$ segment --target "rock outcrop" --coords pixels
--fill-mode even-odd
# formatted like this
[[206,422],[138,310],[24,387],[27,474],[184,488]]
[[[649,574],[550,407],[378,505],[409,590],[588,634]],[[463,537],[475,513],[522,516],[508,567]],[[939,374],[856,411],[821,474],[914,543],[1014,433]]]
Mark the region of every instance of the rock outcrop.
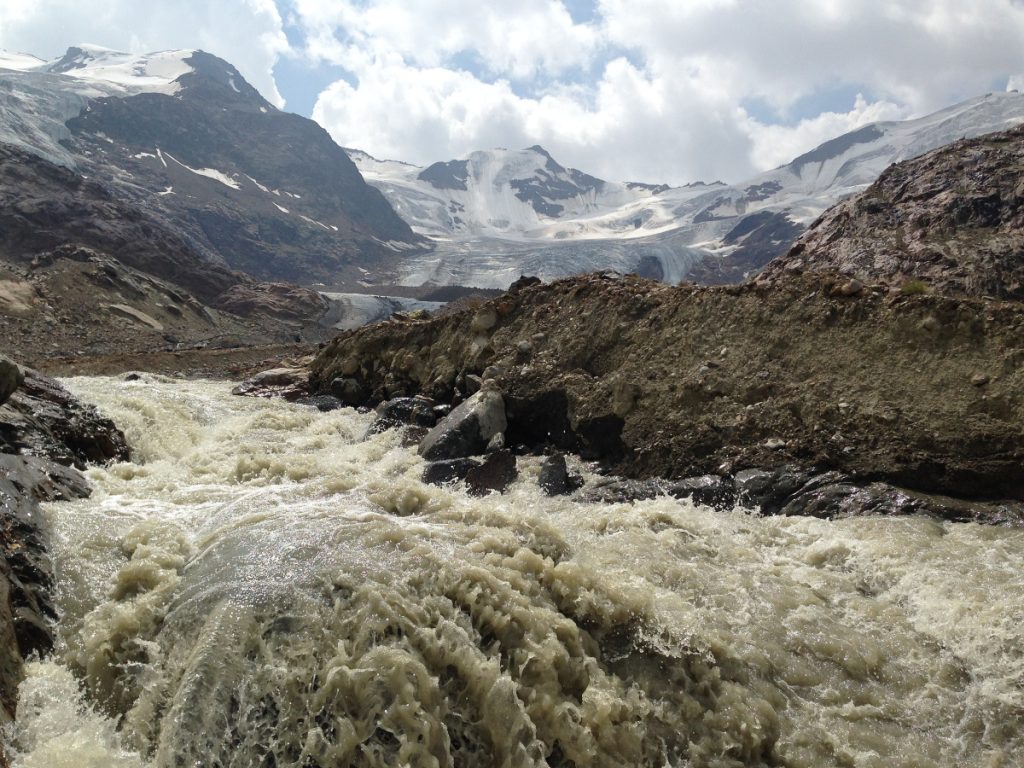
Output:
[[89,463],[101,463],[113,460],[128,460],[129,450],[123,434],[110,420],[104,417],[92,406],[80,402],[56,382],[29,369],[25,373],[24,382],[0,409],[0,452],[48,458],[60,464],[82,469]]
[[1024,301],[1024,126],[1003,132],[957,142],[913,160],[890,166],[867,191],[830,209],[814,223],[787,254],[768,265],[759,280],[770,283],[794,271],[835,272],[864,283],[878,283],[909,292],[932,291],[949,295],[987,296]]
[[[84,468],[85,464],[127,459],[130,453],[122,432],[92,407],[80,402],[56,382],[28,369],[23,372],[7,358],[0,357],[0,374],[9,378],[11,365],[23,375],[15,390],[0,407],[0,589],[0,726],[13,717],[23,660],[33,653],[46,654],[53,646],[49,622],[56,617],[50,596],[52,577],[38,503],[45,502],[87,497],[91,491],[85,479],[74,467]],[[0,765],[4,764],[3,750],[0,746]]]

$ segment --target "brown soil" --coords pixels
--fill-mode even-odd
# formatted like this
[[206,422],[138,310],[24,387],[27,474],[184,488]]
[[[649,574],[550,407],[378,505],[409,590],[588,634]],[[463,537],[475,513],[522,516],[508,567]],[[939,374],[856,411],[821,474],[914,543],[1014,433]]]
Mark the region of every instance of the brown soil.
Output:
[[1024,497],[1024,306],[1016,302],[920,295],[854,285],[845,277],[807,274],[766,286],[751,285],[719,288],[673,287],[633,277],[591,275],[521,289],[463,312],[429,319],[388,322],[344,333],[327,346],[313,364],[312,387],[325,392],[336,377],[356,378],[372,394],[370,402],[419,391],[450,398],[461,374],[479,374],[494,364],[507,401],[510,440],[536,446],[549,442],[601,460],[624,475],[673,477],[790,464],[840,469],[861,478],[884,480],[909,488],[973,497]]
[[316,351],[315,345],[298,344],[247,347],[232,349],[206,349],[171,352],[162,351],[80,357],[54,357],[42,361],[39,370],[49,375],[61,377],[83,375],[116,375],[136,371],[191,378],[226,379],[241,379],[253,373],[306,359]]

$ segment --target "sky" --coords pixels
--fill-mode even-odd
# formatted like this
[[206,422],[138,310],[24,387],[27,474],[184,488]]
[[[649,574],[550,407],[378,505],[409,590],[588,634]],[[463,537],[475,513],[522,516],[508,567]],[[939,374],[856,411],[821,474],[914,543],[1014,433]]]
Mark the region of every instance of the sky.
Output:
[[73,44],[90,43],[138,53],[175,48],[200,48],[230,61],[265,97],[284,109],[315,118],[343,146],[360,148],[375,156],[423,165],[494,147],[519,148],[541,143],[560,163],[609,180],[680,184],[699,180],[736,182],[784,163],[828,139],[872,121],[909,119],[993,90],[1024,89],[1024,0],[516,0],[145,0],[1,0],[0,48],[54,58]]

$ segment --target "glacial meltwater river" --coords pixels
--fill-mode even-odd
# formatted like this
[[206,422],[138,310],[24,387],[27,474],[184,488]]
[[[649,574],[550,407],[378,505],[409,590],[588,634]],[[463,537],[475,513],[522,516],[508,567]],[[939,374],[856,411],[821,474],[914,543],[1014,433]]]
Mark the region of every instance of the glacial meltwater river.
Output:
[[19,768],[258,768],[362,766],[807,766],[1005,768],[1024,765],[1024,531],[912,518],[827,521],[721,512],[670,499],[607,506],[546,497],[536,487],[539,459],[520,459],[521,476],[506,494],[480,498],[420,483],[423,462],[395,431],[363,438],[372,417],[345,410],[326,414],[280,401],[232,397],[226,383],[182,382],[145,375],[142,380],[72,379],[66,385],[123,427],[135,452],[135,462],[91,469],[92,499],[47,506],[60,619],[58,649],[51,659],[30,664],[13,732],[6,734]]

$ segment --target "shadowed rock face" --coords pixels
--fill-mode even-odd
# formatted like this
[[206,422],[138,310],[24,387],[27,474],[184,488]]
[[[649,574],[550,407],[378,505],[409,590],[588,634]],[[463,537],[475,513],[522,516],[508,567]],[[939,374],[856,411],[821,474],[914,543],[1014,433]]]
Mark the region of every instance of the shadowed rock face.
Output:
[[893,165],[864,193],[829,210],[812,225],[785,257],[770,263],[760,279],[771,282],[787,271],[839,272],[864,282],[882,283],[898,288],[913,280],[922,283],[910,289],[1024,300],[1024,126],[1009,131],[957,142],[916,159]]
[[[166,220],[206,257],[266,280],[287,280],[296,282],[337,281],[343,272],[396,256],[385,242],[415,243],[417,238],[377,190],[366,185],[354,164],[319,125],[309,119],[277,110],[248,85],[229,63],[198,51],[187,61],[196,71],[179,79],[182,89],[176,96],[150,93],[124,98],[103,98],[92,103],[89,110],[68,122],[73,146],[84,167],[123,197]],[[195,172],[213,170],[219,178]]]
[[113,254],[126,265],[170,281],[203,299],[210,300],[243,279],[224,267],[208,263],[179,235],[139,208],[118,199],[100,184],[10,145],[0,144],[0,259],[26,263],[39,253],[72,243]]
[[[0,408],[0,725],[13,717],[23,661],[33,654],[47,654],[53,647],[50,624],[57,616],[50,596],[53,580],[38,503],[88,497],[90,484],[70,464],[83,469],[86,463],[129,459],[129,450],[122,433],[92,407],[79,402],[56,382],[27,369],[23,380]],[[7,764],[0,743],[0,765]]]

